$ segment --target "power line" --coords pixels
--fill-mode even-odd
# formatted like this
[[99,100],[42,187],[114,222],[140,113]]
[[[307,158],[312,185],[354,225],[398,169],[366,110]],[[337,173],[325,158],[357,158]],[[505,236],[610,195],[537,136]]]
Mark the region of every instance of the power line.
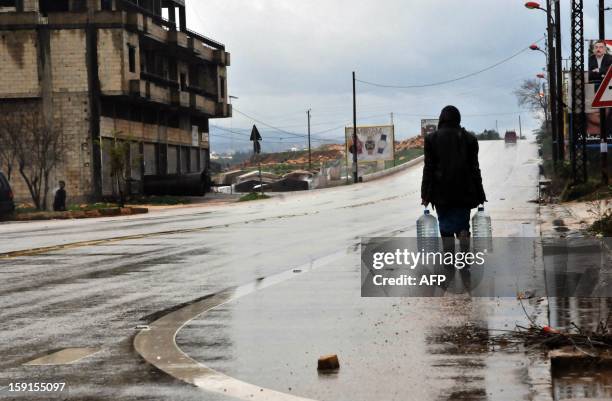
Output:
[[[528,113],[528,110],[518,110],[520,111],[510,112],[492,113],[470,114],[462,114],[461,116],[466,118],[471,117],[483,117],[498,116],[517,115],[523,113]],[[396,112],[395,114],[410,117],[418,117],[427,118],[434,117],[432,118],[438,117],[438,115],[418,114]]]
[[[288,139],[290,140],[280,141],[273,141],[267,140],[266,143],[287,144],[294,144],[301,143],[303,142],[295,138],[294,140]],[[214,137],[221,138],[226,138],[225,136],[218,134],[211,133],[210,135]],[[250,139],[242,138],[236,138],[235,140],[246,142],[250,142]]]
[[[262,121],[242,112],[234,107],[233,110],[246,117],[250,119],[267,127],[275,130],[290,136],[303,138],[307,138],[307,135],[303,134],[299,134],[287,131],[284,130]],[[312,141],[313,140],[321,142],[335,142],[332,140],[312,137]]]
[[[508,57],[492,65],[475,72],[471,73],[455,78],[443,81],[425,84],[411,85],[392,85],[376,83],[357,79],[356,81],[367,85],[385,88],[403,89],[424,88],[429,87],[438,86],[462,80],[472,77],[490,70],[513,59],[531,48],[526,47]],[[543,37],[538,40],[535,43],[542,41],[545,38]]]
[[[211,127],[231,134],[236,135],[242,136],[250,138],[250,134],[229,129],[211,124]],[[284,137],[272,136],[271,138],[279,139],[279,142],[271,141],[267,142],[278,143],[296,142],[306,139],[301,137],[297,138],[289,137]],[[336,142],[335,140],[330,139],[326,140],[327,141],[332,142]],[[318,140],[319,143],[323,140]],[[249,141],[250,139],[246,140]]]

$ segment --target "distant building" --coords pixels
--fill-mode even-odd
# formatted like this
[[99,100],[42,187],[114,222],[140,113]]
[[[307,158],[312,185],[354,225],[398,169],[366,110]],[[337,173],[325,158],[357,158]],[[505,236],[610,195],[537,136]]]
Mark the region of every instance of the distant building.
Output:
[[[222,44],[187,29],[184,0],[0,0],[0,107],[12,113],[40,113],[48,123],[62,128],[67,147],[64,163],[54,174],[53,181],[64,180],[71,200],[99,198],[112,192],[107,157],[101,144],[115,137],[130,141],[131,192],[141,192],[148,182],[155,182],[154,190],[164,191],[187,175],[193,176],[208,170],[210,165],[209,136],[209,119],[230,117],[232,112],[227,100],[227,68],[230,64],[230,55]],[[26,199],[29,195],[18,174],[12,179],[17,198]]]

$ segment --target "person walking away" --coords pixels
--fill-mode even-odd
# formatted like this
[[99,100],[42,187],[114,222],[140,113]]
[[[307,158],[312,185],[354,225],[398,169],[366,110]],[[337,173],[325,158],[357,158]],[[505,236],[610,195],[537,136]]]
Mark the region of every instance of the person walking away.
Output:
[[54,199],[53,210],[56,211],[66,211],[66,200],[67,194],[65,189],[65,185],[66,185],[64,181],[59,181],[59,189],[56,191]]
[[455,236],[459,239],[462,249],[469,249],[471,209],[475,208],[487,201],[482,181],[478,158],[479,148],[477,138],[460,126],[462,116],[455,106],[447,106],[442,109],[439,120],[438,130],[426,136],[424,147],[424,165],[421,192],[422,203],[425,207],[431,203],[438,216],[440,233],[442,237],[445,250],[454,251]]

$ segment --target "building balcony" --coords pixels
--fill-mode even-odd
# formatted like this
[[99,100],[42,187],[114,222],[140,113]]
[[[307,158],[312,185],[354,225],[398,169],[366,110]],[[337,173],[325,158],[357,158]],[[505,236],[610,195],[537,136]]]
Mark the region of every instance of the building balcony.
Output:
[[189,93],[190,99],[190,107],[195,110],[210,116],[216,116],[216,103],[213,101],[204,97],[204,96],[194,93]]
[[167,104],[171,104],[170,88],[158,85],[153,82],[144,80],[130,80],[130,95],[156,103]]
[[[231,106],[226,103],[218,102],[216,95],[206,93],[205,91],[195,88],[190,88],[186,91],[180,89],[180,85],[173,81],[164,82],[161,78],[153,76],[149,74],[143,74],[140,79],[129,81],[129,95],[134,98],[144,101],[167,105],[184,109],[213,118],[221,118],[231,116]],[[152,80],[148,78],[156,77]]]
[[190,102],[190,96],[188,92],[181,91],[179,88],[172,88],[171,91],[171,105],[185,108],[189,108],[191,103]]

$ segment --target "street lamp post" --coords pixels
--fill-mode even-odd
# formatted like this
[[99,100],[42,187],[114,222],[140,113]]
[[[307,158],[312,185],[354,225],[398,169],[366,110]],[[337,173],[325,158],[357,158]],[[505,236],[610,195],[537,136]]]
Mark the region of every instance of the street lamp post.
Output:
[[[551,0],[547,0],[547,5],[546,9],[542,8],[538,2],[531,1],[525,3],[525,7],[529,9],[538,9],[546,12],[547,16],[547,55],[548,75],[549,97],[551,118],[552,152],[553,161],[555,168],[559,157],[559,147],[558,142],[560,137],[558,123],[558,109],[557,104],[559,100],[557,97],[557,87],[556,82],[557,78],[556,69],[556,50],[560,51],[560,49],[555,49],[553,38],[554,38],[554,21],[552,15],[551,4]],[[541,50],[535,44],[529,47],[533,50]]]

